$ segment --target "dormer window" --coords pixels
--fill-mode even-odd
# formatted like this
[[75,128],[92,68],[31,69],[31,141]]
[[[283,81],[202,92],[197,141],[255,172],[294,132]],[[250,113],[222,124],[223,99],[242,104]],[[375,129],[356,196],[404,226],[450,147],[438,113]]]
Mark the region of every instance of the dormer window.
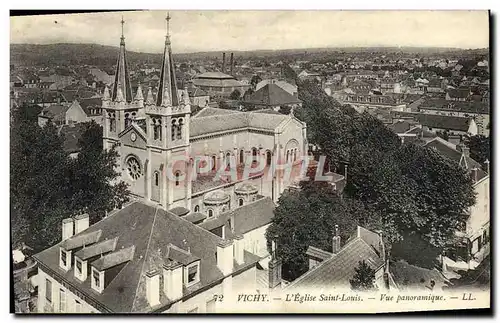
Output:
[[199,266],[200,262],[199,261],[187,266],[186,267],[186,276],[185,274],[186,280],[186,285],[189,286],[193,285],[199,282],[200,280]]
[[71,251],[68,251],[63,248],[60,248],[60,261],[59,265],[62,269],[67,271],[68,270],[71,268]]
[[104,272],[102,271],[97,270],[96,268],[92,267],[91,288],[100,293],[104,290]]
[[75,261],[76,271],[77,275],[81,276],[82,274],[82,264],[81,260],[79,260],[75,259]]
[[98,271],[94,270],[93,271],[93,284],[94,286],[99,288],[100,286],[100,276]]

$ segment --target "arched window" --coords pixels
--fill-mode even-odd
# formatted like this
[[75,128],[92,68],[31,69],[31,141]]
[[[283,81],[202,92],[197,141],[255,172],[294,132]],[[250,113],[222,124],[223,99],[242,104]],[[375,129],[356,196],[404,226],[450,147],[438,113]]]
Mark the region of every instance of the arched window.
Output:
[[172,120],[171,137],[172,141],[176,140],[175,139],[176,133],[177,123],[176,119],[174,119]]
[[256,148],[252,148],[252,158],[253,162],[257,161],[257,150]]
[[194,208],[194,212],[199,212],[200,209],[199,205],[196,205]]
[[213,156],[212,157],[211,161],[212,165],[212,171],[215,171],[216,169],[216,156],[215,155]]
[[213,210],[212,209],[208,209],[208,218],[212,218],[213,216]]
[[240,164],[244,163],[244,151],[245,150],[241,149],[239,155],[239,162]]
[[153,128],[154,136],[154,140],[161,140],[161,120],[157,119],[156,118],[153,122]]
[[293,154],[293,161],[296,161],[297,159],[297,148],[295,148]]
[[266,166],[270,166],[272,161],[272,155],[270,151],[267,151],[266,154]]
[[286,162],[288,163],[289,162],[290,152],[291,151],[287,150],[286,155]]
[[226,212],[227,208],[226,206],[223,206],[221,212]]
[[126,113],[125,116],[125,128],[127,128],[131,123],[131,121],[129,113]]
[[116,130],[116,123],[115,114],[113,113],[111,113],[107,116],[109,116],[109,124],[110,130],[111,132],[115,132]]
[[180,182],[180,171],[177,171],[175,174],[175,186],[179,186]]
[[241,206],[243,206],[244,202],[244,201],[241,197],[238,201],[238,205]]
[[154,173],[154,178],[155,186],[159,186],[159,173],[157,172]]
[[230,167],[230,163],[231,155],[228,151],[226,154],[226,163],[227,167]]
[[177,129],[177,139],[182,139],[183,125],[183,119],[179,119]]

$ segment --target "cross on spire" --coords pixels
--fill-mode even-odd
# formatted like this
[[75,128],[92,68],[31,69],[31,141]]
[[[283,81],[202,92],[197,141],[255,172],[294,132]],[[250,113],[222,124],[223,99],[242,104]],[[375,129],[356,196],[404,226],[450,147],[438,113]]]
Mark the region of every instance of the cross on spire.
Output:
[[121,25],[121,40],[124,41],[124,24],[125,22],[122,14]]
[[166,21],[166,42],[169,43],[170,43],[170,20],[171,18],[169,12],[167,12],[167,15],[165,19]]

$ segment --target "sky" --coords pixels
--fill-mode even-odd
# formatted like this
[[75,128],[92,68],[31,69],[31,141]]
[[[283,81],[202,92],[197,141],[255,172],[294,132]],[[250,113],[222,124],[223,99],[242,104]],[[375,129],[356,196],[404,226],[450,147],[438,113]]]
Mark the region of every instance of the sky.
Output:
[[[407,46],[434,47],[485,48],[489,47],[488,11],[294,11],[171,11],[170,29],[173,51],[179,53],[228,50],[240,51],[266,49],[288,49],[334,47]],[[48,44],[55,43],[92,43],[105,45],[118,46],[121,32],[120,20],[123,14],[125,22],[124,28],[127,50],[141,52],[160,53],[163,49],[166,26],[165,19],[166,11],[121,12],[10,17],[10,43]]]

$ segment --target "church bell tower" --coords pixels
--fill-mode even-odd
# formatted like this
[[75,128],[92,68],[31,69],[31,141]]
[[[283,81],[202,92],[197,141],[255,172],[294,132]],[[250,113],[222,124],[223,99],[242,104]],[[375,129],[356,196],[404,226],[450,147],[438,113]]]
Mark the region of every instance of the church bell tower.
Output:
[[178,90],[176,80],[174,63],[172,53],[170,35],[170,14],[166,18],[166,33],[160,79],[156,99],[154,99],[152,89],[149,87],[145,102],[145,116],[146,114],[148,164],[146,177],[150,179],[147,192],[147,199],[161,204],[164,208],[169,209],[173,207],[181,206],[190,209],[191,183],[189,176],[190,165],[189,148],[189,131],[191,111],[189,97],[187,90]]

